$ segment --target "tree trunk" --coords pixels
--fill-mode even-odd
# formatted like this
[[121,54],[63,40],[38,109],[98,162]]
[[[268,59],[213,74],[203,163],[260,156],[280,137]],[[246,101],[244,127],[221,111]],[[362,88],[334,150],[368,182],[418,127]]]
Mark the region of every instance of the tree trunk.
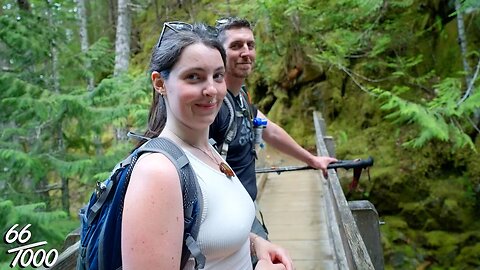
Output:
[[61,187],[61,196],[62,206],[63,210],[67,213],[68,216],[70,216],[70,206],[69,199],[70,201],[69,188],[69,179],[65,177],[62,177],[61,182],[62,182]]
[[[130,23],[130,13],[129,8],[130,0],[118,0],[118,16],[116,32],[115,53],[115,61],[114,76],[119,76],[122,74],[127,72],[129,64],[130,50],[130,34],[131,30]],[[127,139],[126,133],[123,127],[115,127],[115,137],[118,141]]]
[[[51,48],[52,74],[51,82],[53,86],[53,90],[57,95],[61,95],[59,72],[59,67],[58,50],[55,39],[51,39],[50,44]],[[69,216],[69,195],[68,180],[61,175],[62,184],[66,185],[61,187],[62,193],[62,207]],[[59,122],[56,128],[57,136],[57,145],[58,151],[60,156],[63,156],[65,152],[65,147],[63,138],[62,123],[63,122]],[[52,31],[56,31],[56,27],[53,16],[51,12],[51,6],[49,0],[46,0],[47,5],[48,21],[49,27]],[[46,187],[48,186],[48,180],[42,180],[41,186]],[[45,196],[49,198],[47,190]],[[66,202],[64,201],[63,197],[67,198]]]
[[471,71],[470,67],[468,63],[467,54],[467,41],[466,37],[465,30],[463,15],[461,8],[461,5],[460,0],[455,0],[455,7],[457,14],[458,41],[460,46],[463,64],[465,73],[466,73],[466,82],[467,88],[470,84],[471,76]]
[[[115,17],[116,19],[117,10],[116,1],[114,0],[108,0],[108,8],[109,6],[108,13],[108,17],[109,25],[113,26],[112,27],[112,29],[116,29],[116,22],[117,24]],[[108,35],[113,38],[112,39],[113,41],[114,36],[112,35]],[[112,33],[110,30],[109,33]]]
[[[462,9],[460,0],[455,0],[455,9],[457,13],[457,18],[458,40],[461,52],[462,61],[465,73],[466,78],[466,89],[467,89],[462,98],[459,102],[459,104],[466,100],[469,96],[473,94],[473,84],[475,83],[474,79],[478,73],[472,73],[468,60],[467,56],[468,52],[468,47],[465,29]],[[474,113],[473,119],[473,123],[478,131],[478,126],[480,123],[480,109],[477,109]]]
[[159,12],[158,0],[153,0],[154,7],[156,16],[156,21],[159,25],[161,21],[161,16]]
[[226,0],[227,6],[227,15],[228,17],[231,16],[231,7],[230,0]]
[[29,4],[28,0],[17,0],[17,3],[20,9],[27,11],[30,11],[30,2]]
[[116,33],[115,52],[115,59],[114,76],[118,76],[128,70],[129,63],[130,49],[130,23],[129,0],[118,0],[118,16]]
[[[88,35],[87,20],[87,16],[85,4],[85,0],[77,0],[77,12],[79,23],[79,31],[81,47],[81,50],[84,56],[88,53],[89,45]],[[94,82],[93,73],[89,73],[87,80],[88,80],[88,84],[87,88],[89,92],[93,90],[94,86]],[[86,56],[85,70],[89,71],[91,66],[90,60]]]

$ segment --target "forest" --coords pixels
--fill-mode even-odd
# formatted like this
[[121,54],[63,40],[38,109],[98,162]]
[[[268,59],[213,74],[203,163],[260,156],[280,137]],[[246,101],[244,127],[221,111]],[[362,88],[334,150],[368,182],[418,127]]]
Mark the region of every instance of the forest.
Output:
[[351,198],[370,200],[385,223],[381,228],[385,269],[480,269],[480,105],[480,1],[474,0],[119,0],[2,0],[0,7],[0,229],[5,240],[0,244],[0,269],[10,269],[11,258],[5,236],[14,224],[30,224],[31,242],[48,241],[46,249],[61,249],[66,235],[79,226],[78,211],[88,200],[97,182],[106,179],[114,165],[129,153],[136,142],[126,136],[128,131],[142,133],[146,130],[151,88],[147,72],[150,54],[166,21],[206,22],[212,25],[218,17],[231,16],[245,17],[255,24],[257,58],[254,71],[247,83],[255,102],[268,117],[286,129],[300,144],[314,151],[315,143],[312,111],[320,111],[327,122],[329,134],[335,138],[337,157],[343,159],[371,156],[376,158],[370,181],[361,182],[362,189]]

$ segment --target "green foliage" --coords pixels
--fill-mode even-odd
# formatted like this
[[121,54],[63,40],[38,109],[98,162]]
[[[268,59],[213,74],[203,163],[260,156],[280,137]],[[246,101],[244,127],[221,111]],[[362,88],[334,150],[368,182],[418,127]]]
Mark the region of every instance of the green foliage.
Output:
[[[211,0],[183,4],[178,10],[175,2],[164,2],[158,9],[158,19],[152,1],[135,1],[134,28],[139,30],[137,51],[133,53],[131,73],[121,77],[111,77],[114,61],[114,22],[109,18],[109,1],[87,1],[90,46],[86,55],[80,52],[73,0],[56,1],[31,0],[31,11],[20,10],[16,0],[3,0],[0,15],[0,161],[0,200],[1,228],[4,232],[15,223],[30,222],[33,236],[59,247],[62,236],[78,224],[66,218],[61,206],[60,192],[56,190],[44,191],[66,179],[70,182],[70,211],[75,212],[88,198],[95,182],[104,180],[116,162],[123,158],[133,146],[123,135],[128,129],[140,133],[145,129],[151,88],[145,72],[152,45],[157,41],[160,28],[159,21],[177,20],[214,22],[217,17],[231,14],[232,9],[254,22],[257,45],[256,71],[248,79],[249,88],[265,113],[288,131],[299,142],[308,147],[313,147],[312,111],[319,110],[326,117],[329,129],[337,142],[337,157],[348,159],[370,155],[376,159],[371,182],[361,181],[363,192],[354,196],[372,201],[387,223],[382,229],[386,269],[412,269],[416,268],[445,269],[473,269],[479,266],[479,223],[473,218],[480,213],[480,158],[477,152],[480,140],[471,120],[478,114],[480,99],[478,80],[474,81],[470,97],[461,100],[468,87],[463,81],[465,76],[458,46],[454,13],[439,1],[318,0],[268,0],[215,2]],[[469,43],[467,59],[474,69],[478,53],[479,6],[476,0],[463,1]],[[1,246],[0,268],[8,267],[5,249]],[[87,93],[87,78],[95,78],[95,89]],[[295,69],[301,70],[296,78],[288,76]],[[347,172],[341,180],[352,179]],[[58,53],[55,63],[53,53]]]
[[[0,229],[3,234],[8,232],[15,224],[19,224],[15,231],[19,231],[28,224],[32,224],[28,229],[31,233],[31,239],[26,243],[34,243],[47,240],[48,244],[43,248],[48,250],[56,246],[60,246],[63,241],[64,237],[63,233],[65,229],[60,229],[59,225],[65,225],[64,221],[67,219],[67,215],[61,211],[49,212],[45,211],[47,206],[43,203],[29,204],[17,206],[10,200],[3,201],[0,201],[0,214],[2,218],[0,221]],[[18,243],[8,245],[5,242],[4,245],[0,245],[0,261],[7,261],[11,262],[14,258],[13,254],[9,254],[6,252],[8,249],[16,247]],[[70,229],[72,229],[72,225],[69,225]]]
[[443,141],[450,141],[454,148],[460,148],[468,146],[474,149],[474,145],[471,139],[464,130],[464,126],[468,123],[468,119],[478,108],[478,103],[474,106],[471,102],[478,99],[480,95],[478,91],[473,95],[468,103],[462,103],[459,107],[458,104],[460,97],[460,83],[459,79],[447,78],[434,86],[437,92],[437,96],[424,104],[407,100],[396,95],[392,92],[404,94],[412,90],[407,87],[395,87],[391,92],[376,88],[371,91],[377,95],[382,104],[381,109],[391,112],[385,118],[392,120],[398,125],[411,124],[419,125],[418,135],[403,144],[409,146],[417,148],[421,147],[433,139],[437,139]]
[[[0,165],[0,210],[2,218],[1,231],[5,232],[14,224],[32,224],[31,229],[34,240],[48,241],[48,247],[60,249],[65,235],[79,225],[77,221],[68,219],[70,211],[77,213],[79,207],[86,202],[95,181],[101,181],[118,161],[127,155],[133,146],[122,134],[118,139],[116,131],[141,130],[145,129],[150,92],[146,76],[102,79],[112,72],[114,55],[111,42],[106,38],[95,39],[86,54],[81,54],[77,33],[78,24],[75,18],[74,1],[57,2],[32,0],[29,11],[19,9],[16,1],[8,1],[2,4],[0,20],[0,106]],[[70,184],[72,206],[62,205],[62,193],[59,189],[66,181]],[[90,76],[101,81],[92,92],[87,92],[87,80]],[[0,265],[13,259],[5,254],[6,246],[1,246]],[[90,68],[85,70],[85,63],[90,63]],[[72,198],[82,201],[77,203]],[[86,194],[75,194],[82,191]]]

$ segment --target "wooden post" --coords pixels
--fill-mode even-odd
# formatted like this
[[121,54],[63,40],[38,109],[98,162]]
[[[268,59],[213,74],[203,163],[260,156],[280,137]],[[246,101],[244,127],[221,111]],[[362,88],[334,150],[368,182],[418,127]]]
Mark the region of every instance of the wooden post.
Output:
[[379,224],[379,217],[374,205],[370,202],[366,200],[359,200],[357,201],[349,201],[348,203],[351,210],[357,226],[359,230],[363,240],[367,248],[368,252],[376,270],[383,270],[384,268],[383,248],[382,248]]
[[[56,262],[52,267],[51,267],[47,269],[54,270],[74,270],[76,269],[76,265],[78,254],[80,243],[80,241],[77,241],[77,242],[69,247],[64,251],[60,254]],[[39,268],[42,270],[46,270],[46,268]]]
[[330,157],[334,157],[336,156],[335,149],[335,144],[334,140],[332,136],[323,136],[324,140],[328,153]]

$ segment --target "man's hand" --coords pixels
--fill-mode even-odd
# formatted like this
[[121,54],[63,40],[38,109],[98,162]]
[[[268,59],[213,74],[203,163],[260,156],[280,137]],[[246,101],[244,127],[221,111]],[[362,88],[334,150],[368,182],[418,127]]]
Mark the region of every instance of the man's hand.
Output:
[[324,177],[328,177],[327,167],[330,163],[339,161],[337,159],[325,156],[311,156],[313,157],[309,160],[308,165],[314,168],[322,170]]

